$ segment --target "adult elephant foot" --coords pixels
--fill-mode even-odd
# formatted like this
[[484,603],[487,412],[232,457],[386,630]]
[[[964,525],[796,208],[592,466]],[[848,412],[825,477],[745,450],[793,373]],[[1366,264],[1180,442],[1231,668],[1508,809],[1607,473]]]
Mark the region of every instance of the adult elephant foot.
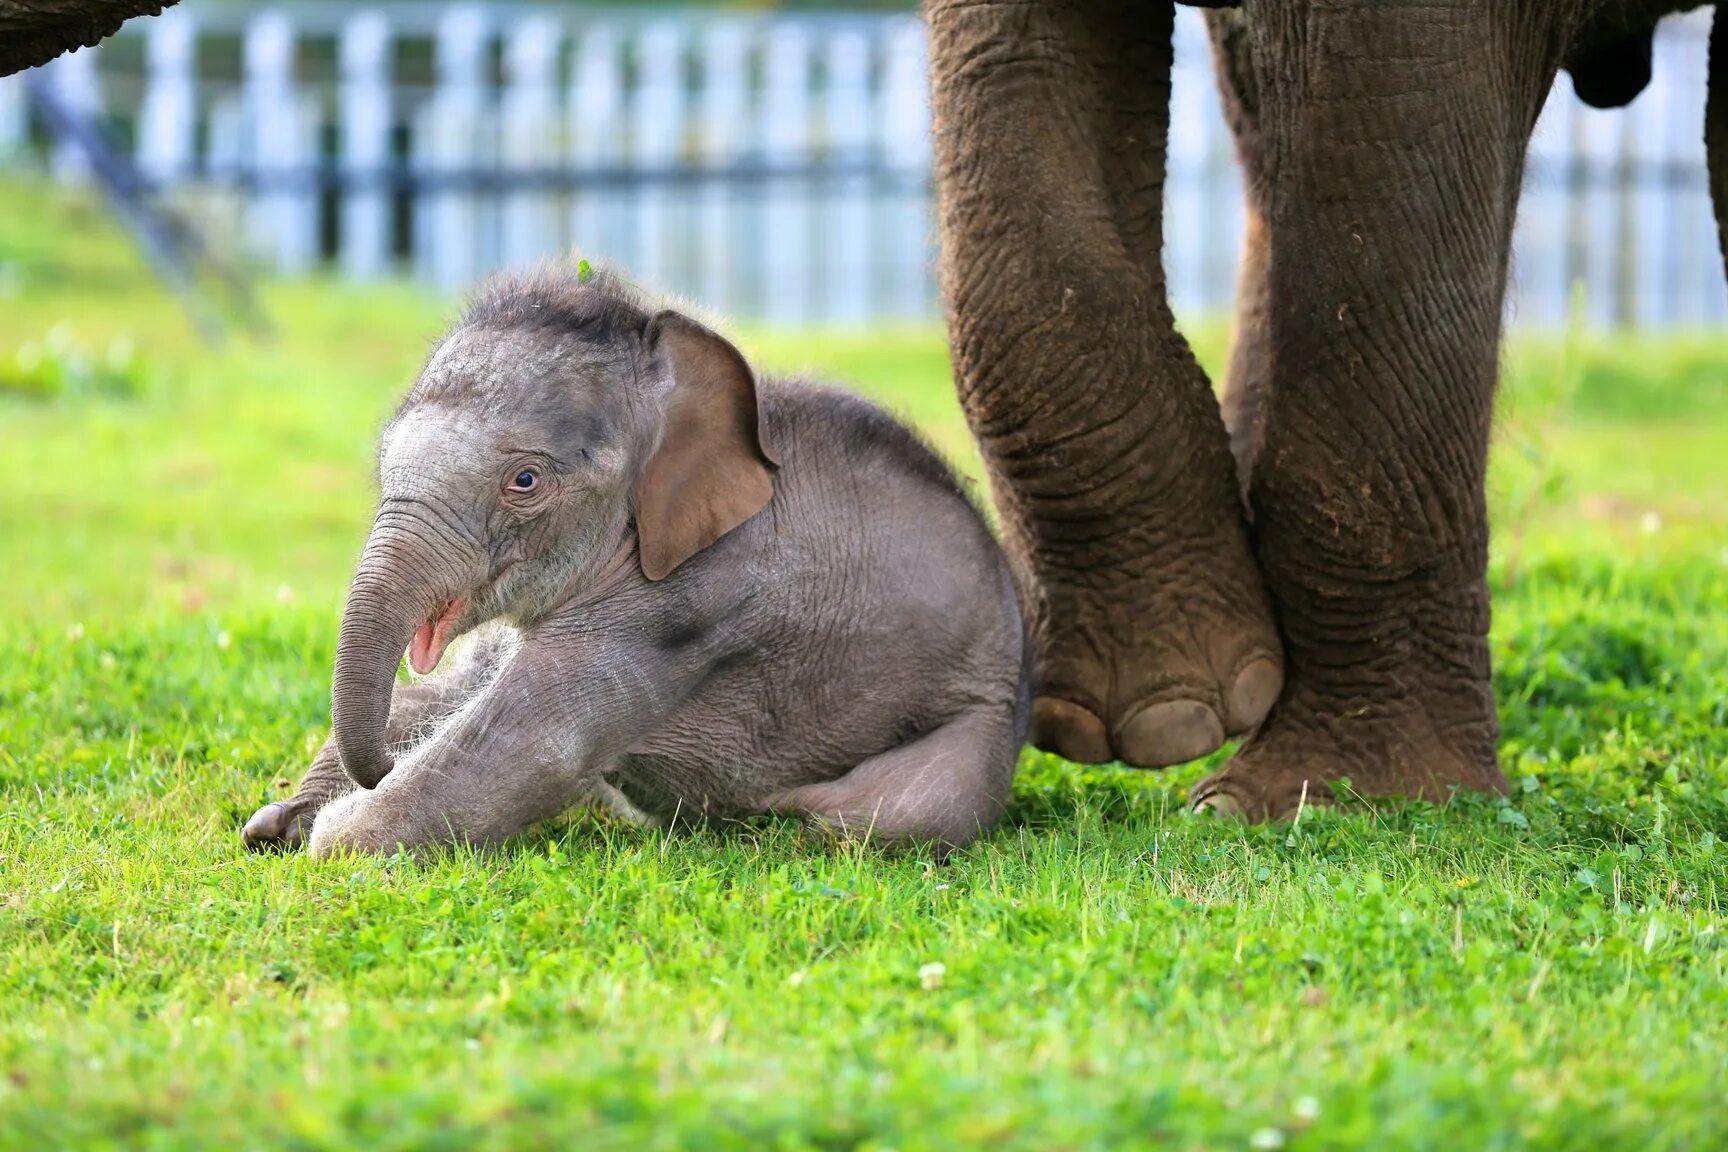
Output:
[[1426,581],[1398,596],[1361,588],[1350,594],[1284,595],[1293,675],[1286,691],[1269,718],[1223,769],[1201,782],[1190,795],[1195,809],[1255,821],[1292,819],[1300,806],[1332,803],[1335,784],[1348,780],[1348,794],[1369,799],[1411,798],[1443,803],[1457,790],[1505,792],[1507,786],[1496,759],[1497,720],[1489,672],[1487,589],[1483,581],[1471,580],[1450,591]]
[[1226,83],[1226,106],[1252,177],[1241,345],[1231,375],[1233,424],[1253,519],[1256,554],[1276,609],[1285,646],[1287,683],[1275,708],[1233,761],[1193,792],[1197,807],[1258,820],[1289,817],[1302,801],[1328,802],[1339,779],[1361,796],[1445,799],[1454,789],[1501,790],[1488,644],[1487,531],[1484,484],[1508,257],[1527,141],[1568,38],[1566,6],[1459,5],[1423,9],[1364,0],[1264,0],[1211,27]]
[[1311,717],[1285,719],[1276,715],[1225,767],[1196,786],[1190,797],[1195,810],[1252,822],[1292,821],[1302,807],[1330,806],[1335,798],[1334,785],[1344,781],[1350,796],[1372,799],[1410,798],[1444,804],[1457,791],[1506,792],[1506,780],[1491,755],[1485,758],[1472,749],[1478,739],[1447,731],[1422,708],[1413,705],[1358,720],[1347,733]]
[[1033,620],[1038,685],[1030,740],[1037,746],[1075,760],[1159,767],[1200,757],[1263,719],[1282,684],[1282,657],[1272,612],[1247,535],[1241,493],[1217,399],[1170,313],[1162,262],[1162,209],[1170,94],[1173,7],[1126,0],[929,0],[937,181],[952,353],[960,398],[989,470],[1008,549]]
[[1471,710],[1475,715],[1456,715],[1412,693],[1395,700],[1377,700],[1356,706],[1304,701],[1300,694],[1279,709],[1223,768],[1198,784],[1189,797],[1196,810],[1253,822],[1293,820],[1301,808],[1333,804],[1336,784],[1346,782],[1348,796],[1370,799],[1409,798],[1444,804],[1456,791],[1505,792],[1508,786],[1494,756],[1495,727],[1491,711]]
[[1138,767],[1162,767],[1198,759],[1259,725],[1278,698],[1283,684],[1283,657],[1266,595],[1239,527],[1239,512],[1228,504],[1214,511],[1213,538],[1175,542],[1133,565],[1136,572],[1072,583],[1046,577],[1042,583],[1037,653],[1039,690],[1034,703],[1030,739],[1036,747],[1084,764],[1119,760]]

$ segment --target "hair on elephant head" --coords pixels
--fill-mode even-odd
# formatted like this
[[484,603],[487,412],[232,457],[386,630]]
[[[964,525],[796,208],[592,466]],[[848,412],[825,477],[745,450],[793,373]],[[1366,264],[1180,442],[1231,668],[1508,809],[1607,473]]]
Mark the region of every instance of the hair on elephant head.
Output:
[[656,582],[762,509],[772,496],[776,457],[765,436],[754,375],[741,354],[717,333],[677,311],[652,310],[616,276],[603,272],[581,279],[548,271],[496,282],[481,293],[435,350],[383,436],[379,460],[380,501],[343,616],[333,689],[334,731],[342,762],[356,783],[372,788],[391,768],[385,735],[395,667],[405,647],[414,672],[430,673],[452,640],[488,619],[529,626],[550,608],[603,584],[631,563]]

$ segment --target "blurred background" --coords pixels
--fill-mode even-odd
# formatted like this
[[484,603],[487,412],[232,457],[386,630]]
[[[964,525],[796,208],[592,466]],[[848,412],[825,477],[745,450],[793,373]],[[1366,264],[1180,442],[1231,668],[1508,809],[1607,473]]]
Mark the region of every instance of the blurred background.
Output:
[[[134,21],[108,44],[61,58],[32,77],[0,79],[0,158],[10,165],[46,166],[61,185],[89,181],[92,167],[75,124],[87,123],[146,180],[195,213],[214,238],[275,275],[328,271],[354,281],[402,274],[437,291],[456,292],[490,270],[572,250],[617,261],[648,286],[690,296],[728,315],[782,325],[934,319],[939,312],[932,267],[929,115],[924,35],[913,5],[696,6],[405,2],[248,4],[187,0],[158,18]],[[1564,91],[1549,107],[1533,142],[1510,307],[1517,322],[1562,324],[1581,285],[1588,322],[1626,326],[1721,322],[1728,310],[1705,186],[1701,144],[1707,12],[1663,24],[1650,88],[1625,112],[1590,111]],[[1166,257],[1179,313],[1228,309],[1242,224],[1236,175],[1198,12],[1179,10]],[[65,115],[32,114],[33,91]]]
[[[925,31],[913,4],[236,3],[184,0],[159,17],[135,19],[110,41],[0,82],[0,572],[0,626],[165,612],[174,617],[306,601],[325,632],[368,518],[374,438],[464,289],[497,267],[565,254],[613,262],[646,288],[684,296],[725,321],[760,364],[844,379],[911,419],[974,477],[977,463],[950,384],[935,265]],[[1623,557],[1649,547],[1728,564],[1728,343],[1719,336],[1728,301],[1703,171],[1707,14],[1666,20],[1655,43],[1654,81],[1627,110],[1588,110],[1561,78],[1535,135],[1516,239],[1506,376],[1491,489],[1499,579],[1514,580],[1548,546]],[[1177,314],[1203,362],[1216,371],[1224,355],[1242,224],[1237,168],[1219,111],[1200,14],[1178,8],[1165,253]]]

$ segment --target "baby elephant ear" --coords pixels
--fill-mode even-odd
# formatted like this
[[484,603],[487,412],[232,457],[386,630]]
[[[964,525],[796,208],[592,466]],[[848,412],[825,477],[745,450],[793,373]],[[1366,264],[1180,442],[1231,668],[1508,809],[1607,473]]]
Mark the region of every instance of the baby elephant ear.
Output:
[[741,354],[721,336],[677,312],[661,311],[646,326],[646,344],[651,359],[669,371],[673,384],[666,406],[664,430],[659,446],[644,468],[636,492],[640,562],[647,578],[657,581],[761,510],[773,496],[772,473],[778,463],[764,436],[754,376]]

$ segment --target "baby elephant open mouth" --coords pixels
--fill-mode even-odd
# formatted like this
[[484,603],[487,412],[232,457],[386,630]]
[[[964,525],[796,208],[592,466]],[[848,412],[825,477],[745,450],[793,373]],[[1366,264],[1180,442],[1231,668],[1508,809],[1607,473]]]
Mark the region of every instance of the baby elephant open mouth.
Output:
[[452,599],[435,616],[425,621],[415,632],[408,650],[409,665],[417,675],[427,675],[437,667],[452,636],[452,628],[463,607],[463,600],[457,597]]
[[[333,734],[291,801],[262,808],[246,828],[249,845],[388,851],[458,840],[490,845],[596,794],[647,818],[795,815],[838,833],[893,843],[963,844],[1002,814],[1028,715],[1025,632],[1007,566],[986,525],[947,466],[907,429],[859,398],[799,382],[758,377],[731,343],[680,312],[653,309],[613,276],[544,272],[503,278],[484,288],[432,355],[380,445],[380,504],[344,609],[333,688]],[[445,648],[468,632],[474,640],[447,662]],[[420,680],[396,683],[402,653]]]

